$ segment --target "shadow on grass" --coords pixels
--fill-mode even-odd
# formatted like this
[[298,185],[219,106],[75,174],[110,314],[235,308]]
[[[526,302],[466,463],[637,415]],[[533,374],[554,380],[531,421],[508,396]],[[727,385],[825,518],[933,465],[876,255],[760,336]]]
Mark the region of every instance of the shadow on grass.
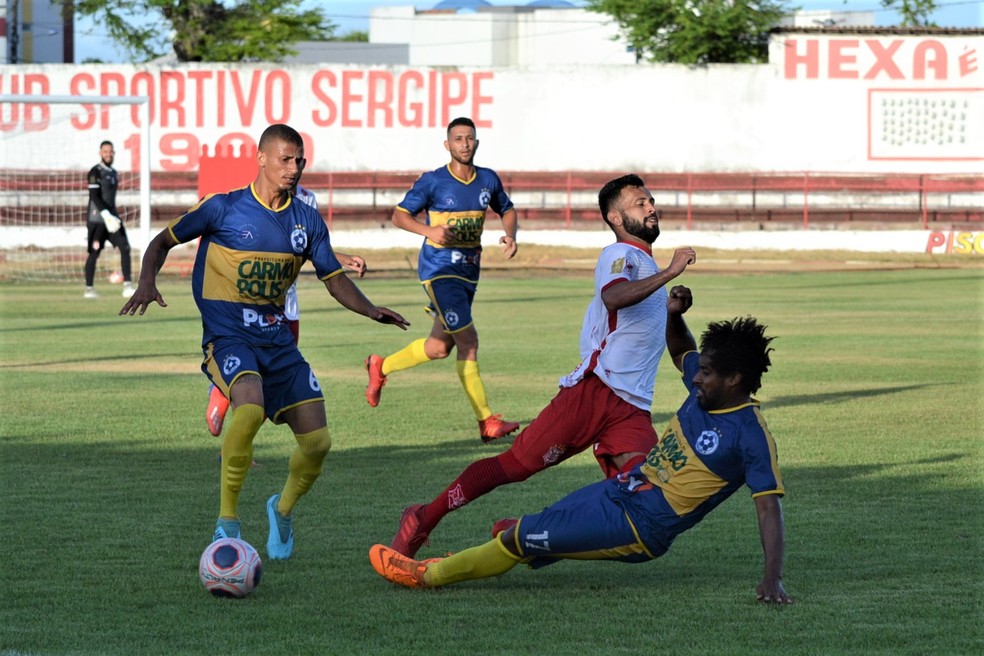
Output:
[[[431,499],[473,460],[500,452],[505,444],[483,445],[462,439],[408,446],[355,446],[349,443],[329,454],[323,477],[297,507],[297,554],[288,562],[267,562],[262,585],[246,605],[219,604],[200,591],[193,571],[199,553],[208,541],[218,506],[217,441],[204,434],[193,438],[159,435],[160,442],[126,437],[84,444],[37,433],[32,441],[3,441],[0,462],[6,502],[0,516],[5,526],[6,606],[0,617],[19,627],[17,649],[61,652],[87,644],[103,653],[127,653],[137,636],[150,636],[180,653],[201,653],[225,614],[250,613],[235,637],[223,638],[229,650],[275,640],[279,653],[304,653],[312,638],[348,645],[398,645],[435,639],[432,626],[407,625],[396,618],[464,616],[441,631],[441,653],[466,653],[478,635],[499,635],[501,653],[523,653],[525,639],[501,628],[534,612],[553,627],[551,618],[575,618],[590,635],[614,625],[629,642],[652,638],[653,620],[672,602],[675,632],[700,635],[719,650],[736,640],[774,646],[776,636],[743,636],[766,620],[753,600],[763,567],[753,502],[744,489],[686,534],[657,562],[635,566],[592,562],[566,562],[533,573],[521,567],[501,577],[422,593],[394,588],[377,577],[366,560],[369,546],[392,539],[403,506]],[[788,649],[857,650],[859,641],[886,649],[934,640],[941,653],[970,647],[974,620],[957,605],[911,603],[942,590],[957,598],[970,598],[977,582],[968,574],[978,540],[981,493],[969,487],[976,455],[953,450],[920,459],[786,468],[786,586],[798,604],[783,610],[784,626],[775,628]],[[589,457],[580,456],[518,484],[502,487],[446,517],[421,555],[431,557],[486,542],[494,520],[537,510],[601,476]],[[244,534],[263,554],[267,527],[262,503],[284,483],[291,440],[286,429],[263,435],[256,446],[262,465],[249,473],[239,502]],[[300,609],[331,609],[332,621],[308,623],[295,617]],[[554,635],[556,654],[578,647],[576,635]],[[72,563],[72,585],[52,562]],[[138,585],[120,584],[151,573],[154,577]],[[398,617],[383,622],[378,613],[386,607]],[[282,621],[299,630],[282,632]],[[17,529],[30,519],[33,530]],[[723,620],[708,624],[708,613]]]
[[898,393],[935,388],[956,383],[927,383],[923,384],[903,385],[888,387],[815,394],[780,396],[774,397],[763,403],[764,408],[772,408],[805,405],[831,404],[878,397]]

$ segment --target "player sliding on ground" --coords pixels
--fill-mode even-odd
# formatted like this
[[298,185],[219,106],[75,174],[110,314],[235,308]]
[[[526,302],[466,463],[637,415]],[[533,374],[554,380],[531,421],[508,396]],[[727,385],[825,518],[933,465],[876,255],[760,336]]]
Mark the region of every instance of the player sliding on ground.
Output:
[[785,493],[777,463],[775,444],[752,393],[759,389],[762,375],[769,369],[772,337],[765,336],[765,327],[750,317],[712,323],[702,335],[699,354],[681,313],[668,312],[667,345],[675,365],[682,371],[689,394],[661,438],[642,464],[627,472],[576,491],[537,514],[525,515],[515,521],[497,521],[492,541],[446,557],[422,562],[407,558],[383,545],[374,545],[368,554],[372,565],[381,576],[398,585],[413,588],[431,588],[504,574],[522,562],[537,568],[563,559],[604,560],[637,563],[663,556],[677,536],[693,526],[745,484],[749,488],[756,508],[765,564],[763,577],[755,590],[759,601],[793,603],[783,588],[784,531],[780,497]]

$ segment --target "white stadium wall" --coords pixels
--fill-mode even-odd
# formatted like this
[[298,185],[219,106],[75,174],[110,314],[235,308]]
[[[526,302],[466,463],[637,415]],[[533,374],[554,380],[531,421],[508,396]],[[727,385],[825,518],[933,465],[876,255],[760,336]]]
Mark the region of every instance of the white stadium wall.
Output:
[[[0,94],[150,95],[152,122],[151,166],[154,171],[195,171],[201,147],[256,139],[268,123],[287,122],[309,137],[309,171],[417,171],[436,166],[444,159],[443,126],[454,116],[469,115],[478,123],[482,147],[478,160],[503,171],[626,171],[709,172],[978,173],[984,170],[984,79],[980,60],[984,38],[977,36],[838,36],[784,34],[773,41],[771,64],[695,68],[679,65],[589,66],[514,68],[379,67],[334,65],[200,64],[161,67],[153,65],[0,65]],[[0,105],[0,132],[27,130],[28,135],[62,129],[57,138],[117,141],[117,162],[123,171],[136,161],[137,113],[122,124],[104,124],[95,105],[81,110],[72,124],[61,129],[46,123],[44,108]],[[67,165],[56,150],[32,151],[29,158],[51,167]]]

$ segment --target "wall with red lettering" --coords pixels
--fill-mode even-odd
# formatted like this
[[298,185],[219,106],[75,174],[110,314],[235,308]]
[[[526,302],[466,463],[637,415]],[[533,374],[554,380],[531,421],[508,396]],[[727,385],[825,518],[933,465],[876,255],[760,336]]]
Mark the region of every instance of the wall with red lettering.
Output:
[[[534,171],[583,170],[695,172],[814,171],[837,173],[981,173],[984,169],[984,77],[977,62],[983,39],[974,36],[934,39],[896,36],[845,38],[785,34],[774,40],[771,64],[703,67],[664,65],[555,67],[539,69],[443,69],[420,67],[313,66],[192,64],[175,67],[112,65],[0,65],[0,94],[142,95],[150,97],[152,170],[194,172],[203,147],[251,146],[268,123],[287,122],[305,135],[309,171],[417,171],[438,167],[448,159],[443,147],[444,127],[455,116],[470,116],[476,121],[481,146],[476,162],[503,170]],[[78,105],[70,123],[54,122],[48,107],[0,103],[0,139],[5,149],[17,145],[18,164],[28,168],[90,167],[91,151],[81,162],[67,162],[58,149],[22,147],[40,134],[44,143],[111,138],[117,143],[117,164],[123,170],[135,167],[139,147],[138,110],[109,113],[94,105]]]

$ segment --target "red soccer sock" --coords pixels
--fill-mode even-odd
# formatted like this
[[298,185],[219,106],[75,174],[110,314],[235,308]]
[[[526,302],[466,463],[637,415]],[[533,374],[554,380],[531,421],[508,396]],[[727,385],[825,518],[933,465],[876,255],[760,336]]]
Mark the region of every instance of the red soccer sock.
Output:
[[421,530],[429,533],[441,520],[448,513],[505,484],[524,480],[534,473],[523,468],[509,450],[497,456],[476,461],[467,467],[449,486],[430,503],[423,507],[419,515]]

